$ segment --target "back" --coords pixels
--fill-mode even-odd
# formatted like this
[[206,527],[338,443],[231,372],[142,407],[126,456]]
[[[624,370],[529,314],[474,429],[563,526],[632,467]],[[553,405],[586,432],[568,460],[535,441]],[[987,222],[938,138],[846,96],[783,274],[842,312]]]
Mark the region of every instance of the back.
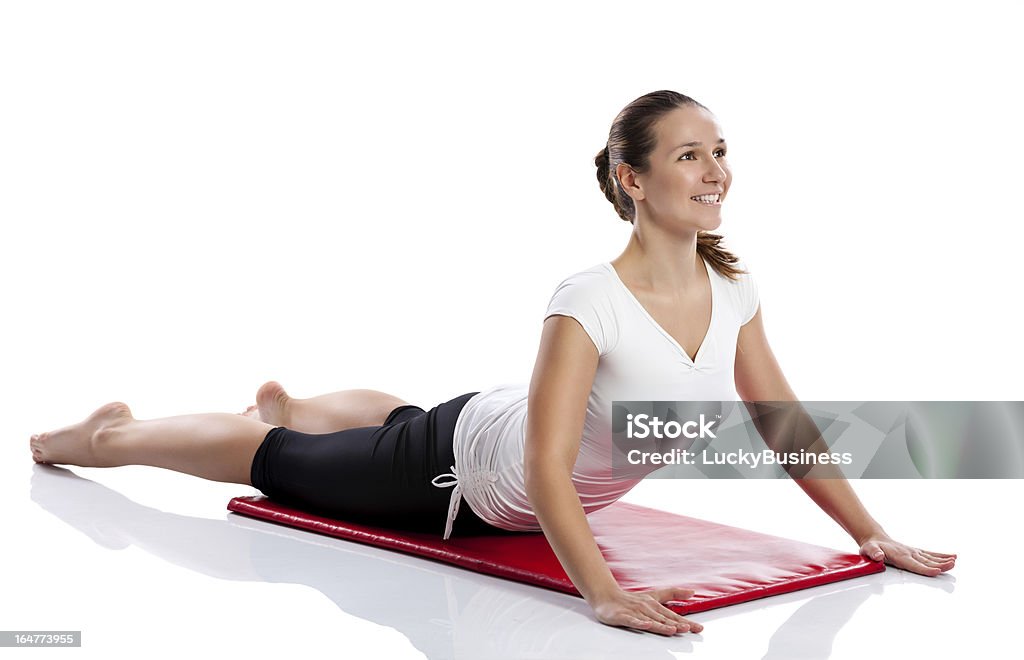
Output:
[[[736,343],[740,327],[751,319],[757,309],[757,288],[749,274],[736,281],[727,279],[707,265],[712,288],[712,319],[706,336],[694,360],[659,326],[623,284],[610,264],[602,263],[571,276],[558,285],[547,307],[541,345],[531,386],[503,385],[481,392],[468,402],[456,424],[455,451],[460,475],[465,475],[464,497],[478,515],[492,525],[511,530],[540,531],[525,493],[524,460],[557,460],[572,464],[572,480],[587,514],[615,502],[656,466],[624,474],[612,474],[613,454],[611,411],[614,400],[738,400],[734,378]],[[526,455],[525,442],[527,428],[542,442]],[[528,407],[538,419],[528,420]],[[581,332],[586,335],[589,345],[582,342]]]

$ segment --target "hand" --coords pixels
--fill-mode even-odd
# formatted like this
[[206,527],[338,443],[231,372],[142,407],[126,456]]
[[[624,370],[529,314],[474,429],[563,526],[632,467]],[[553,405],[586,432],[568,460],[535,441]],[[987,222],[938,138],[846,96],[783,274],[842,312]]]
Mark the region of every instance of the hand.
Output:
[[598,619],[602,623],[613,626],[621,626],[666,635],[672,635],[682,632],[699,632],[704,628],[701,624],[687,620],[663,605],[664,602],[685,600],[693,596],[695,592],[691,589],[668,587],[640,592],[629,592],[619,589],[606,595],[595,598],[591,604]]
[[868,538],[860,547],[860,553],[869,558],[876,561],[884,561],[889,565],[923,575],[933,577],[954,567],[956,555],[945,554],[921,550],[895,541],[884,535],[877,535]]

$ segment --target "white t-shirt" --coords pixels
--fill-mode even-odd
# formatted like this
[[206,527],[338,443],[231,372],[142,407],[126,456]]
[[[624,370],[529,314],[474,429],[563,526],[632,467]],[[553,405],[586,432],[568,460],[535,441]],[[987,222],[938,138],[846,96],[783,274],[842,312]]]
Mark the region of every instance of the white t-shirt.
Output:
[[[577,319],[599,351],[599,361],[588,403],[579,452],[571,478],[586,514],[615,502],[643,477],[612,476],[612,445],[611,408],[614,400],[703,401],[738,400],[733,376],[738,330],[755,315],[759,304],[756,283],[748,273],[733,281],[719,274],[705,261],[712,289],[712,316],[706,336],[694,359],[648,313],[620,279],[610,263],[599,264],[569,277],[557,286],[544,316],[563,315]],[[524,476],[524,453],[528,384],[503,384],[475,394],[466,404],[458,417],[454,432],[455,472],[437,477],[434,482],[439,487],[454,486],[444,538],[449,537],[460,499],[464,497],[474,512],[487,523],[506,530],[537,531],[541,529],[527,497]],[[452,477],[446,484],[436,482],[443,476]]]

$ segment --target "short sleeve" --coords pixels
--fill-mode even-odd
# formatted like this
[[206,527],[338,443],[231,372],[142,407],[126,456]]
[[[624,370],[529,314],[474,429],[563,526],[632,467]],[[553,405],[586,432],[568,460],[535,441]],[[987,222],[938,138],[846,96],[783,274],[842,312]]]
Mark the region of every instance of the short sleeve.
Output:
[[585,271],[570,277],[559,284],[549,302],[544,319],[554,315],[560,315],[572,317],[582,326],[602,356],[614,348],[618,338],[617,323],[605,279],[597,272]]
[[741,326],[747,324],[755,315],[759,307],[759,292],[756,280],[746,267],[745,263],[741,263],[740,266],[748,272],[739,276],[738,284],[741,314]]

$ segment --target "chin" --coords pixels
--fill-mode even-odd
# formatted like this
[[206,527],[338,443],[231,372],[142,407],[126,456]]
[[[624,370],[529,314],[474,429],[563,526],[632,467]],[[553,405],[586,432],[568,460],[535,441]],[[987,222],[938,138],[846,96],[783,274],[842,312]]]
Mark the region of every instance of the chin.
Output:
[[695,214],[691,212],[681,212],[663,225],[667,228],[676,228],[680,230],[704,232],[718,229],[723,224],[719,208],[716,212],[707,212]]
[[709,219],[701,222],[696,223],[700,231],[704,231],[707,232],[717,230],[721,226],[722,222],[721,216],[717,214],[717,217],[713,219]]

